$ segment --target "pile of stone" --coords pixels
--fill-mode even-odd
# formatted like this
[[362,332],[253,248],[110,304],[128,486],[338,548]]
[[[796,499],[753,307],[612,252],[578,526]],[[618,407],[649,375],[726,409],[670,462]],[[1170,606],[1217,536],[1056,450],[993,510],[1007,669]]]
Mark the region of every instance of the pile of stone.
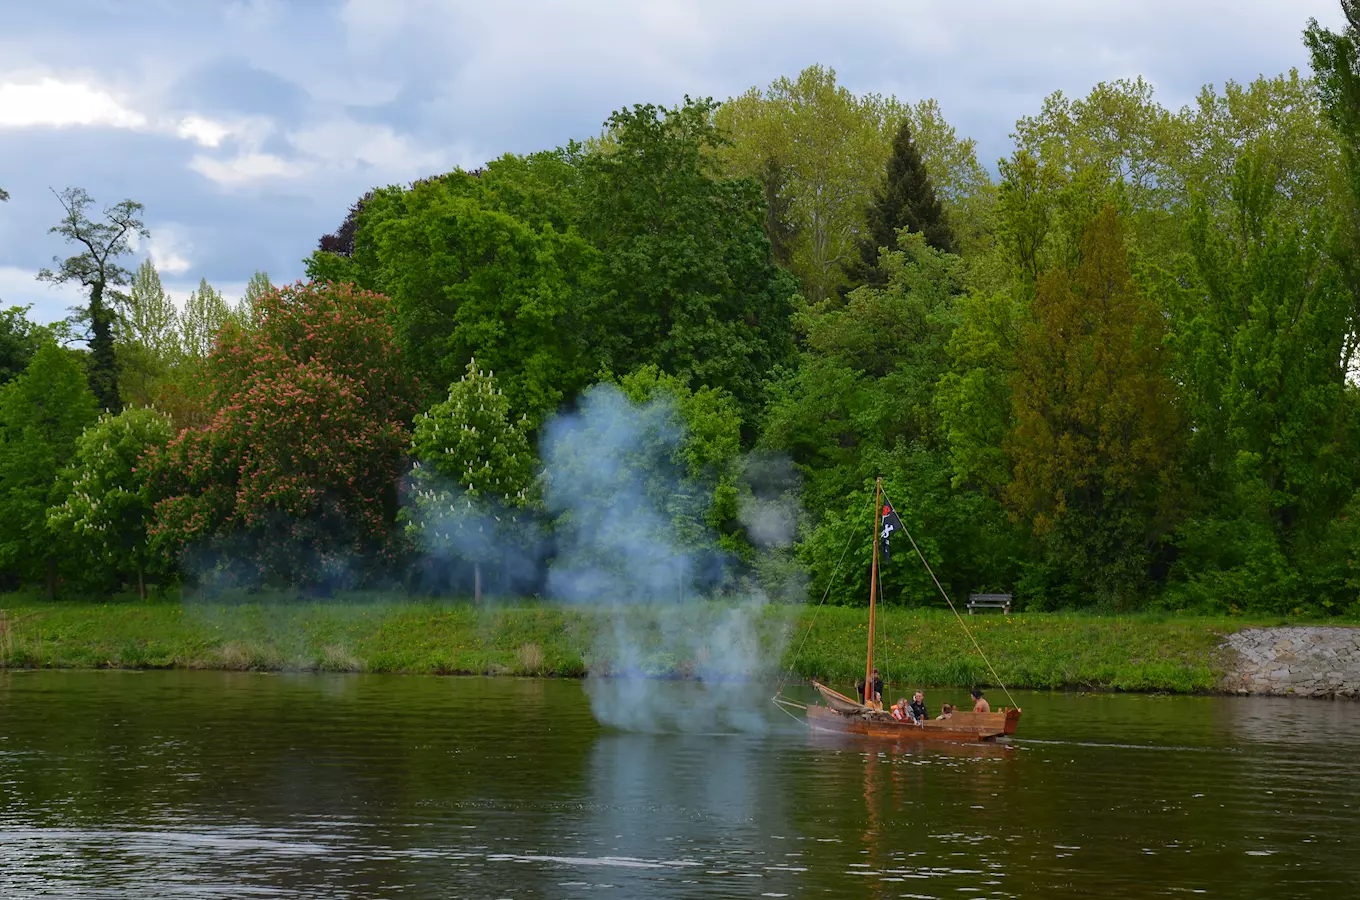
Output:
[[1224,690],[1247,694],[1290,695],[1309,697],[1360,698],[1360,628],[1328,627],[1280,627],[1247,629],[1229,636],[1225,642],[1227,674],[1223,684]]

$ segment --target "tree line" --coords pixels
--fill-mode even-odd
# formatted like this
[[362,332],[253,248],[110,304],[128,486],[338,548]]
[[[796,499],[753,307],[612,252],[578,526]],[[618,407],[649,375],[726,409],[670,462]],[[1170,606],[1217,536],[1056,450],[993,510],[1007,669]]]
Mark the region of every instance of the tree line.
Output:
[[[180,313],[149,263],[123,270],[142,209],[128,200],[95,217],[84,191],[65,191],[57,232],[78,251],[41,278],[81,283],[89,300],[68,323],[44,329],[10,308],[0,326],[0,563],[8,581],[95,591],[210,574],[253,582],[313,586],[396,580],[418,590],[481,592],[485,574],[502,590],[535,590],[513,571],[564,524],[542,499],[542,435],[604,384],[636,405],[663,398],[686,432],[679,454],[652,448],[702,504],[668,507],[694,537],[766,579],[808,578],[812,590],[852,604],[867,597],[869,508],[875,475],[950,590],[1013,590],[1028,608],[1177,609],[1323,614],[1360,610],[1360,399],[1354,379],[1360,322],[1360,8],[1345,0],[1346,29],[1306,28],[1314,70],[1207,88],[1185,109],[1165,109],[1141,78],[1100,84],[1081,99],[1054,93],[1014,127],[1014,151],[991,174],[934,103],[851,93],[819,65],[720,103],[688,98],[674,109],[642,104],[614,113],[597,138],[368,192],[306,261],[308,283],[276,288],[260,273],[237,308],[204,283]],[[801,511],[791,556],[762,550],[741,513],[769,459],[787,459],[795,476],[779,482]],[[937,602],[925,571],[907,562],[884,572],[887,599],[912,605]],[[430,570],[430,554],[459,563]]]

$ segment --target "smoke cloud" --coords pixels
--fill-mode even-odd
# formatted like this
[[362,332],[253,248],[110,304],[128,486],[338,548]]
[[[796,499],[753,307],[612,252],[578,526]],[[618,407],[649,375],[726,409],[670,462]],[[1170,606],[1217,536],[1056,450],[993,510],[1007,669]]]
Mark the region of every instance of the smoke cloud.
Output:
[[[605,724],[632,731],[761,732],[768,727],[766,694],[758,681],[776,671],[785,641],[783,618],[769,615],[767,595],[748,580],[737,581],[742,565],[723,546],[710,521],[715,483],[710,476],[688,472],[684,464],[685,424],[675,403],[664,394],[638,405],[607,383],[587,390],[575,413],[555,418],[545,430],[541,452],[546,471],[545,503],[557,523],[557,541],[547,577],[548,595],[563,602],[589,604],[601,610],[605,620],[597,636],[587,688],[596,717]],[[749,495],[742,498],[740,518],[758,552],[766,546],[786,546],[792,539],[795,519],[788,483],[791,473],[773,460],[747,461]],[[661,671],[686,673],[697,681],[693,692],[660,694],[654,674]]]

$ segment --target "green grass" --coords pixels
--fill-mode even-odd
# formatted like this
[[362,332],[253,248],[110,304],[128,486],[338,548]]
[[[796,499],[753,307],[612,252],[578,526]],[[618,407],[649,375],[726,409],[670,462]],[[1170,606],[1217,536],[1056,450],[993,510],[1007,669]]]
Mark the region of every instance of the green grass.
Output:
[[[608,648],[614,629],[608,613],[594,608],[430,602],[361,594],[330,602],[254,598],[248,602],[180,602],[176,599],[44,602],[25,595],[0,596],[0,666],[33,668],[164,668],[582,676],[591,670],[614,671],[620,664]],[[1213,690],[1223,674],[1217,650],[1225,633],[1259,623],[1242,619],[1029,613],[964,617],[1003,682],[1012,687],[1192,692]],[[996,683],[951,612],[891,609],[879,612],[875,662],[892,682],[946,686]],[[754,622],[757,640],[766,650],[784,646],[779,668],[845,685],[863,672],[867,622],[863,609],[767,606]],[[729,606],[698,603],[678,617],[674,606],[628,608],[628,631],[641,644],[635,666],[648,675],[674,678],[722,668],[721,643],[709,644]],[[663,633],[680,629],[686,636],[680,649],[662,639]]]

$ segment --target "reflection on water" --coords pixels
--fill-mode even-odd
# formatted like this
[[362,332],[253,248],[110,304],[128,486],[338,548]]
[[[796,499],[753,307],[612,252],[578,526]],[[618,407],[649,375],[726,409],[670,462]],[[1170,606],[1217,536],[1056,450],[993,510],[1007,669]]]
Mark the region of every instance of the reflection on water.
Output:
[[[808,732],[772,708],[766,734],[635,734],[604,731],[595,724],[580,683],[544,680],[179,673],[0,673],[0,897],[503,897],[733,897],[768,896],[970,897],[1354,896],[1351,862],[1360,848],[1360,788],[1348,765],[1360,734],[1360,705],[1341,702],[1059,694],[1024,694],[1025,719],[1010,746],[863,740]],[[682,707],[694,685],[665,685],[661,698]]]

